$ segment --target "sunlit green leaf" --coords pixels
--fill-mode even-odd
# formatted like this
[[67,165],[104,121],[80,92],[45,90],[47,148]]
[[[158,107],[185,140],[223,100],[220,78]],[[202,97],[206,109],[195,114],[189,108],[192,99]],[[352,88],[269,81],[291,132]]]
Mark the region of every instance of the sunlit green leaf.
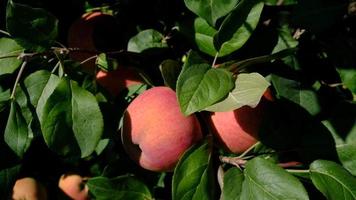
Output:
[[224,112],[234,110],[246,105],[252,107],[256,107],[264,93],[269,86],[269,82],[261,75],[257,73],[252,73],[248,74],[239,74],[235,82],[235,88],[229,93],[227,97],[221,101],[204,109],[213,112]]
[[200,111],[225,97],[228,93],[234,86],[233,78],[231,73],[223,69],[212,68],[207,64],[200,64],[191,66],[181,73],[178,79],[177,86],[177,95],[181,110],[185,115],[189,115],[197,111]]
[[164,48],[168,47],[163,35],[159,32],[155,30],[151,29],[147,29],[138,33],[138,34],[134,36],[129,40],[128,47],[128,51],[135,52],[139,53],[144,51],[147,50],[155,48]]

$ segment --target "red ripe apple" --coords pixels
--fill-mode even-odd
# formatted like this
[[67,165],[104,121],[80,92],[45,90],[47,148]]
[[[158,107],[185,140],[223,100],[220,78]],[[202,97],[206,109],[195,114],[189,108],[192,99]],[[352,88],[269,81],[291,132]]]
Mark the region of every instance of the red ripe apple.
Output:
[[154,87],[142,93],[132,101],[125,112],[122,131],[122,139],[123,145],[129,156],[141,166],[146,169],[154,171],[169,171],[173,170],[181,155],[192,145],[202,138],[201,128],[196,116],[193,115],[186,117],[181,113],[177,100],[176,93],[168,87]]
[[114,71],[108,72],[103,71],[99,71],[96,76],[96,79],[99,84],[107,90],[114,96],[118,95],[124,89],[134,85],[141,84],[144,82],[136,70],[132,68],[122,66],[118,66],[120,67]]
[[[84,14],[71,25],[68,34],[68,47],[73,48],[78,48],[82,50],[78,51],[74,51],[70,52],[71,59],[81,62],[92,56],[96,55],[96,51],[108,51],[122,49],[121,36],[118,29],[118,24],[113,16],[96,11]],[[92,61],[87,62],[83,65],[83,69],[87,70],[89,72],[94,72],[95,68],[95,59],[90,60]]]
[[65,174],[61,176],[58,185],[59,187],[66,195],[74,200],[88,200],[89,198],[89,193],[88,195],[89,190],[87,185],[84,182],[84,180],[82,176],[75,174],[65,175]]
[[46,200],[47,198],[47,192],[44,186],[33,178],[29,177],[25,177],[17,180],[13,188],[13,190],[12,199],[16,200],[20,200],[24,199],[29,200]]
[[269,101],[273,101],[273,97],[270,90],[268,89],[263,96],[259,104],[254,108],[248,106],[244,106],[240,108],[233,111],[223,112],[219,112],[211,113],[208,117],[209,124],[211,125],[212,131],[214,135],[225,150],[229,152],[239,154],[246,150],[257,142],[258,136],[259,128],[263,119],[264,111]]

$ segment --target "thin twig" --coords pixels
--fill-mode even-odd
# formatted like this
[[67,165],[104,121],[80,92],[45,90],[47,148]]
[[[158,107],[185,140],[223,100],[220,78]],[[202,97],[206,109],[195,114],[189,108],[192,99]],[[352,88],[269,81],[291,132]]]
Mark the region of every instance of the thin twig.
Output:
[[13,88],[10,98],[10,99],[14,99],[15,98],[15,94],[17,86],[24,70],[26,65],[27,65],[27,60],[25,59],[22,64],[20,69],[17,75]]
[[97,55],[93,56],[92,56],[88,58],[81,62],[80,63],[81,65],[85,64],[85,63],[97,58],[99,56]]
[[245,165],[247,161],[248,160],[241,159],[243,158],[235,157],[230,157],[224,156],[220,156],[219,158],[221,162],[233,165],[240,168],[240,167]]

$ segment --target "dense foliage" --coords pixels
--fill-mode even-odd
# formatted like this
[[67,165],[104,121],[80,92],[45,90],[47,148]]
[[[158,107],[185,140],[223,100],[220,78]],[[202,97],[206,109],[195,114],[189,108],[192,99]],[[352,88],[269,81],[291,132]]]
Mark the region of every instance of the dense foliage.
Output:
[[[177,200],[242,199],[326,199],[331,200],[356,199],[356,3],[351,0],[155,0],[149,1],[139,0],[9,0],[0,2],[0,150],[0,198],[10,198],[15,181],[24,177],[32,177],[43,185],[49,199],[68,199],[57,184],[63,174],[77,174],[85,178],[82,187],[88,187],[91,199],[170,199]],[[146,170],[131,159],[122,143],[123,116],[128,105],[141,93],[155,86],[166,86],[175,91],[181,113],[185,116],[197,116],[204,138],[183,153],[173,171],[157,172]],[[256,129],[258,142],[242,152],[233,152],[225,148],[213,132],[211,122],[205,117],[214,112],[225,112],[259,106],[268,92],[272,96],[267,107],[263,107],[263,118]],[[121,73],[105,80],[106,74],[113,74],[122,67],[129,67],[137,72],[135,85],[118,86],[117,80],[128,78]],[[102,26],[80,24],[74,25],[84,14],[94,12],[110,16]],[[166,126],[164,118],[158,126]],[[149,124],[154,120],[142,120]],[[162,107],[161,113],[169,112]]]

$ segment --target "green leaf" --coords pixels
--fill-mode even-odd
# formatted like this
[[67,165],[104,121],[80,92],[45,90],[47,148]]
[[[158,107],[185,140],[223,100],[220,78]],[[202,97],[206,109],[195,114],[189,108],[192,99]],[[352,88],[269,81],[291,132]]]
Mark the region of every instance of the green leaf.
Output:
[[262,2],[258,3],[258,0],[242,0],[238,5],[231,13],[231,14],[226,17],[217,33],[214,38],[215,47],[219,52],[219,57],[225,56],[241,48],[247,41],[250,37],[257,26],[264,5]]
[[4,110],[6,106],[7,106],[10,99],[10,91],[8,88],[8,90],[0,92],[0,112]]
[[15,40],[8,38],[0,38],[0,47],[1,45],[0,52],[0,57],[10,56],[14,56],[16,57],[6,58],[0,58],[0,75],[9,74],[13,73],[15,70],[19,68],[22,62],[21,60],[17,58],[17,55],[20,55],[24,50],[22,47],[17,44]]
[[178,77],[182,69],[182,67],[180,63],[174,60],[168,59],[169,60],[165,60],[160,64],[159,68],[164,81],[165,85],[175,90]]
[[12,199],[11,197],[12,193],[12,189],[20,172],[20,165],[16,165],[16,166],[2,170],[0,172],[0,196],[4,199]]
[[277,95],[285,98],[290,100],[306,109],[310,114],[314,116],[318,114],[321,110],[321,107],[319,102],[319,98],[318,94],[314,90],[302,87],[302,83],[273,74],[271,80],[274,87],[276,89]]
[[118,68],[118,63],[116,59],[109,58],[105,53],[100,53],[102,54],[99,54],[96,60],[96,65],[101,69],[105,71],[112,71]]
[[200,18],[196,18],[194,22],[195,36],[195,41],[199,49],[203,52],[212,56],[215,56],[217,52],[217,51],[214,46],[214,36],[217,32],[217,30],[209,25],[204,19]]
[[154,48],[164,48],[168,47],[163,35],[159,32],[155,30],[151,29],[147,29],[138,33],[138,34],[134,36],[129,40],[128,47],[128,51],[140,53],[146,50],[148,50]]
[[64,78],[60,79],[56,76],[52,75],[43,91],[36,109],[45,141],[49,147],[51,149],[61,155],[67,156],[82,157],[82,158],[90,155],[95,149],[99,141],[100,141],[103,130],[103,119],[98,104],[94,95],[87,91],[79,87],[77,83]]
[[150,192],[146,185],[133,176],[121,176],[114,178],[110,179],[105,177],[98,177],[90,178],[87,183],[90,193],[98,200],[105,200],[109,199],[116,200],[126,199],[141,200],[154,200]]
[[217,0],[184,0],[186,7],[200,17],[206,20],[210,25],[214,26],[217,20],[222,17],[228,14],[236,5],[238,1],[239,0],[223,0],[225,1]]
[[212,112],[224,112],[234,110],[246,105],[252,107],[256,107],[264,93],[270,84],[263,76],[258,73],[251,73],[247,74],[238,74],[237,78],[235,82],[235,88],[229,93],[227,97],[221,101],[204,109]]
[[352,175],[356,176],[356,141],[355,143],[341,144],[336,145],[337,152],[340,160],[342,164]]
[[348,200],[352,200],[356,199],[356,178],[352,175],[340,165],[334,162],[325,160],[318,160],[313,162],[310,166],[310,173],[312,181],[319,191],[321,191],[328,200],[341,200],[339,199]]
[[33,135],[29,132],[27,123],[22,114],[19,105],[14,100],[11,104],[10,112],[8,120],[6,126],[4,135],[4,139],[5,141],[12,150],[21,158],[22,158],[24,154],[27,150],[29,147],[33,137]]
[[177,85],[177,95],[179,104],[182,111],[184,115],[189,115],[195,112],[200,111],[225,97],[228,93],[234,86],[233,78],[231,73],[226,70],[222,69],[211,68],[208,64],[200,64],[191,66],[180,74],[178,78]]
[[179,161],[174,171],[173,177],[172,188],[172,199],[175,200],[210,200],[215,199],[215,189],[214,191],[215,184],[215,180],[214,173],[212,167],[212,146],[207,139],[204,143],[195,145],[191,148],[186,151]]
[[338,68],[337,70],[340,75],[341,79],[343,83],[352,93],[356,94],[356,69],[351,68],[349,69]]
[[242,171],[239,168],[235,167],[231,167],[224,175],[224,184],[222,192],[223,198],[225,200],[239,200],[242,189],[242,185],[244,180],[244,175]]
[[302,200],[309,199],[308,195],[305,189],[301,183],[297,178],[290,174],[280,167],[273,163],[264,159],[257,157],[247,162],[246,167],[244,172],[245,178],[242,188],[241,197],[240,199],[262,199],[266,200],[287,199]]
[[58,31],[58,20],[51,14],[44,10],[40,8],[33,8],[22,4],[16,3],[11,0],[9,0],[6,11],[6,21],[7,31],[15,38],[16,42],[24,48],[29,50],[38,51],[43,51],[51,46],[54,42],[57,37]]
[[36,108],[38,104],[38,102],[44,90],[44,89],[49,81],[51,74],[49,71],[44,70],[40,70],[31,74],[24,80],[24,84],[26,87],[27,93],[30,94],[29,97],[30,103]]

